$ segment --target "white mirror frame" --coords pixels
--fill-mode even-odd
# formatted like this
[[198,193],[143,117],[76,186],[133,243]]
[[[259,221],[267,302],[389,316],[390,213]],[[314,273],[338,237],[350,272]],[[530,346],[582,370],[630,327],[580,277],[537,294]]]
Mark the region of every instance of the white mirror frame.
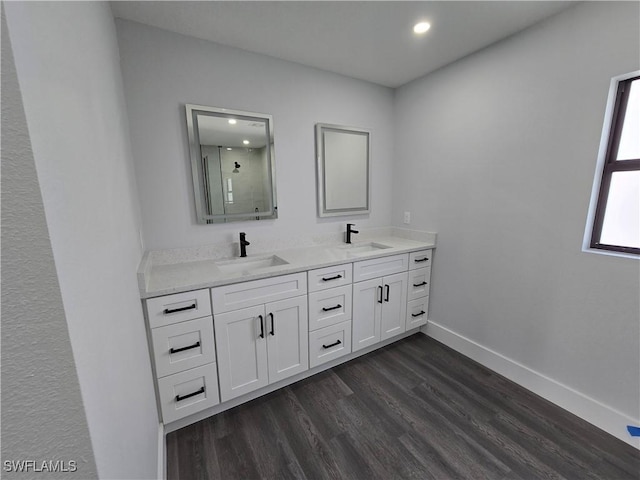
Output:
[[[316,124],[315,134],[316,146],[318,217],[326,217],[365,214],[370,213],[371,183],[370,178],[371,174],[370,161],[371,152],[370,139],[371,133],[368,129],[330,124]],[[340,185],[328,184],[327,164],[338,159],[329,157],[332,153],[326,151],[325,136],[327,132],[349,136],[365,137],[366,145],[364,155],[354,159],[355,163],[365,164],[364,172],[358,173],[363,176],[358,179],[345,179]],[[361,199],[354,204],[338,206],[330,205],[329,192],[331,188],[344,190],[352,187],[354,181],[361,184],[364,182],[364,193]]]

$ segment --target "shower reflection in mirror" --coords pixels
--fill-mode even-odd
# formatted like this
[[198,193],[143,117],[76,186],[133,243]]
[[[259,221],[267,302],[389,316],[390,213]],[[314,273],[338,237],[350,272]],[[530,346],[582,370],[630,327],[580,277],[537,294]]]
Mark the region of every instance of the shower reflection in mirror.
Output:
[[214,223],[277,218],[273,133],[271,116],[234,110],[192,105],[186,105],[187,118],[197,217],[199,223]]

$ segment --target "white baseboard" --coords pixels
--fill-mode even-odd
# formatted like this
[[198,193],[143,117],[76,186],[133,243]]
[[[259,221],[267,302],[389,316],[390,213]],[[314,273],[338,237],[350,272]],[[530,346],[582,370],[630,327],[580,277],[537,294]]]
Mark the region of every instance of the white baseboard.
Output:
[[529,368],[519,363],[452,331],[445,327],[429,320],[428,326],[422,327],[422,332],[440,342],[540,396],[640,450],[640,437],[631,437],[627,430],[627,425],[640,425],[640,420],[628,416],[578,391]]
[[166,480],[167,476],[166,471],[166,446],[164,426],[163,423],[159,423],[158,430],[158,452],[157,475],[158,480]]

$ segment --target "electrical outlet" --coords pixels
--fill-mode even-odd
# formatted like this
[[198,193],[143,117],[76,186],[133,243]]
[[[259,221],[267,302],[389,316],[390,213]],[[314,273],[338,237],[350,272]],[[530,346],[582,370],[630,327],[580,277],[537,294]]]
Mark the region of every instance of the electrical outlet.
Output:
[[404,224],[410,224],[411,219],[411,215],[410,212],[404,212]]

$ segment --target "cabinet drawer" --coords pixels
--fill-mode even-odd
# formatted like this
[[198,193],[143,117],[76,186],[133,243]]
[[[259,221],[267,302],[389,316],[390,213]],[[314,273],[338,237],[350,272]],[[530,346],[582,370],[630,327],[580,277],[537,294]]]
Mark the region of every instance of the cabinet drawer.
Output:
[[383,276],[407,271],[408,267],[408,254],[396,255],[357,262],[353,263],[353,282],[359,282]]
[[352,287],[350,284],[344,286],[321,291],[315,292],[309,294],[309,330],[314,330],[345,321],[351,320],[352,308]]
[[158,390],[160,399],[163,421],[166,424],[200,411],[218,404],[219,398],[216,363],[212,363],[158,379]]
[[212,316],[152,329],[152,336],[156,373],[159,378],[186,370],[215,361],[215,354],[213,328],[213,321]]
[[309,345],[310,367],[312,368],[329,361],[351,353],[351,322],[347,321],[341,323],[329,326],[309,333]]
[[220,313],[249,307],[287,298],[303,295],[307,294],[307,277],[306,272],[282,276],[211,288],[211,298],[214,313]]
[[152,298],[146,300],[147,311],[150,328],[153,328],[211,315],[211,306],[208,289],[203,289],[194,291]]
[[309,292],[314,292],[340,286],[346,285],[352,283],[352,263],[345,264],[308,271],[308,286]]
[[409,269],[415,269],[420,268],[427,267],[431,266],[432,256],[432,249],[409,253]]
[[428,315],[428,303],[429,297],[427,296],[408,302],[406,322],[406,331],[426,324]]
[[408,298],[409,301],[429,295],[431,266],[426,268],[421,268],[409,271]]

